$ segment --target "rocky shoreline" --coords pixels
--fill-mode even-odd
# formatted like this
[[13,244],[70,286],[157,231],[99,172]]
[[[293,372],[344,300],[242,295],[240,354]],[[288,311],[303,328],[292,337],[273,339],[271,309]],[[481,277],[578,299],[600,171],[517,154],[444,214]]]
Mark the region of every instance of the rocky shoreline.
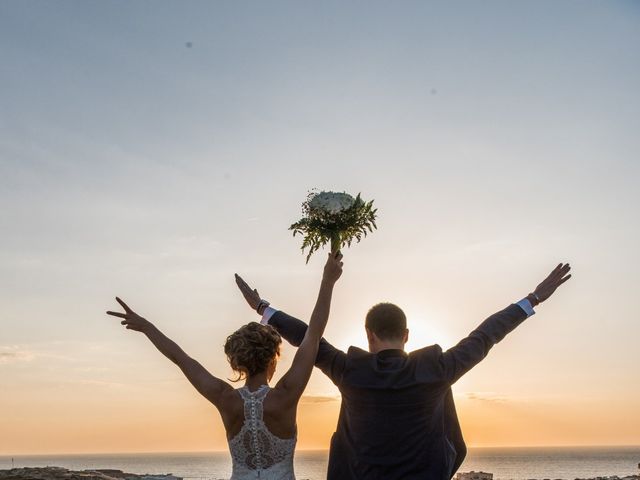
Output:
[[113,469],[100,469],[75,471],[60,467],[50,467],[29,467],[15,468],[7,470],[0,470],[0,480],[183,480],[182,478],[169,474],[146,474],[142,475],[129,473]]
[[[617,476],[613,475],[615,476],[610,476],[586,478],[576,478],[573,480],[640,480],[640,475],[632,475],[621,477]],[[540,479],[543,480],[552,480],[550,479]],[[552,479],[555,480],[564,480],[562,479]],[[536,479],[527,479],[530,480],[538,480]]]
[[[622,477],[617,476],[613,475],[615,476],[610,476],[587,478],[577,478],[573,480],[640,480],[640,475],[630,475]],[[551,480],[549,479],[542,479],[545,480]]]
[[[183,478],[170,474],[139,474],[127,473],[120,470],[110,469],[90,469],[77,471],[71,470],[61,467],[27,467],[15,468],[7,470],[0,470],[0,480],[183,480]],[[616,476],[611,476],[587,478],[577,478],[572,480],[640,480],[640,475],[631,475],[622,477]],[[468,473],[457,474],[463,478],[466,476],[480,473],[490,478],[494,475],[482,472],[468,472]],[[539,479],[542,480],[565,480],[563,479]],[[530,480],[539,480],[537,479],[527,479]]]
[[[470,471],[472,472],[461,472],[456,475],[455,480],[493,480],[493,473]],[[616,475],[610,476],[604,476],[580,478],[579,477],[572,480],[640,480],[640,475],[634,474],[621,477]],[[534,478],[530,478],[526,480],[566,480],[568,479],[556,478],[551,479],[549,478],[538,479]]]

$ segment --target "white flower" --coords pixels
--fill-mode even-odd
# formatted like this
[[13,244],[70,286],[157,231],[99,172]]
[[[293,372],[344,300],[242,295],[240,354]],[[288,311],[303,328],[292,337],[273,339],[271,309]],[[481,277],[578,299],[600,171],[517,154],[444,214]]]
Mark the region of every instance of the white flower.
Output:
[[352,207],[356,200],[350,195],[346,193],[330,192],[320,192],[313,197],[309,202],[309,206],[311,210],[321,210],[333,214],[338,214]]

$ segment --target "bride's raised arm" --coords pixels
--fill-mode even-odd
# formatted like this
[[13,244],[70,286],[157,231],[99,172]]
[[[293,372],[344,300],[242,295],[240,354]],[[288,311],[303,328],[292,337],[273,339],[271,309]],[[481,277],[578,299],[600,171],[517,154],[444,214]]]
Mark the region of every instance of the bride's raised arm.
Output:
[[115,297],[126,313],[107,311],[108,315],[122,318],[121,324],[132,330],[144,333],[157,349],[180,368],[184,374],[197,391],[211,402],[217,406],[222,394],[226,391],[232,389],[231,385],[208,372],[201,364],[187,354],[173,341],[165,335],[149,321],[137,314],[119,298]]
[[342,274],[342,254],[338,252],[331,252],[328,258],[323,271],[323,275],[317,300],[305,335],[296,353],[291,367],[278,383],[275,388],[284,392],[288,400],[295,404],[302,394],[309,380],[317,355],[320,340],[324,332],[329,316],[333,287]]

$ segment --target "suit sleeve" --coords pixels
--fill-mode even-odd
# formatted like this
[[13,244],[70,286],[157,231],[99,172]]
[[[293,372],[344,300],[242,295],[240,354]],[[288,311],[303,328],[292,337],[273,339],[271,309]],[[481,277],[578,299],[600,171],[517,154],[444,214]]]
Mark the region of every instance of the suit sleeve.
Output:
[[[346,354],[330,344],[323,337],[319,344],[319,348],[315,363],[315,366],[319,368],[331,379],[334,384],[339,385],[345,366],[346,358]],[[268,324],[274,327],[280,334],[283,338],[296,347],[300,345],[306,333],[307,326],[304,322],[281,311],[277,311],[269,319]]]
[[527,318],[527,314],[520,305],[513,304],[490,316],[484,321],[467,337],[462,340],[456,345],[443,353],[441,357],[441,361],[446,381],[450,384],[454,383],[472,368],[485,358],[492,346],[501,340]]

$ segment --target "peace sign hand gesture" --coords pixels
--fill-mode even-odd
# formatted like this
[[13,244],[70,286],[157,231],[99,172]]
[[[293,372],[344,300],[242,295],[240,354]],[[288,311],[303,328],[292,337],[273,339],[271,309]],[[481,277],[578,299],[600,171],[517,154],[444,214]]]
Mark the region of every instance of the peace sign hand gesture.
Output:
[[140,316],[127,306],[125,302],[118,297],[116,297],[117,302],[120,304],[125,311],[124,313],[109,311],[105,312],[109,315],[122,318],[121,324],[126,326],[126,328],[144,333],[148,331],[152,325],[151,322]]

